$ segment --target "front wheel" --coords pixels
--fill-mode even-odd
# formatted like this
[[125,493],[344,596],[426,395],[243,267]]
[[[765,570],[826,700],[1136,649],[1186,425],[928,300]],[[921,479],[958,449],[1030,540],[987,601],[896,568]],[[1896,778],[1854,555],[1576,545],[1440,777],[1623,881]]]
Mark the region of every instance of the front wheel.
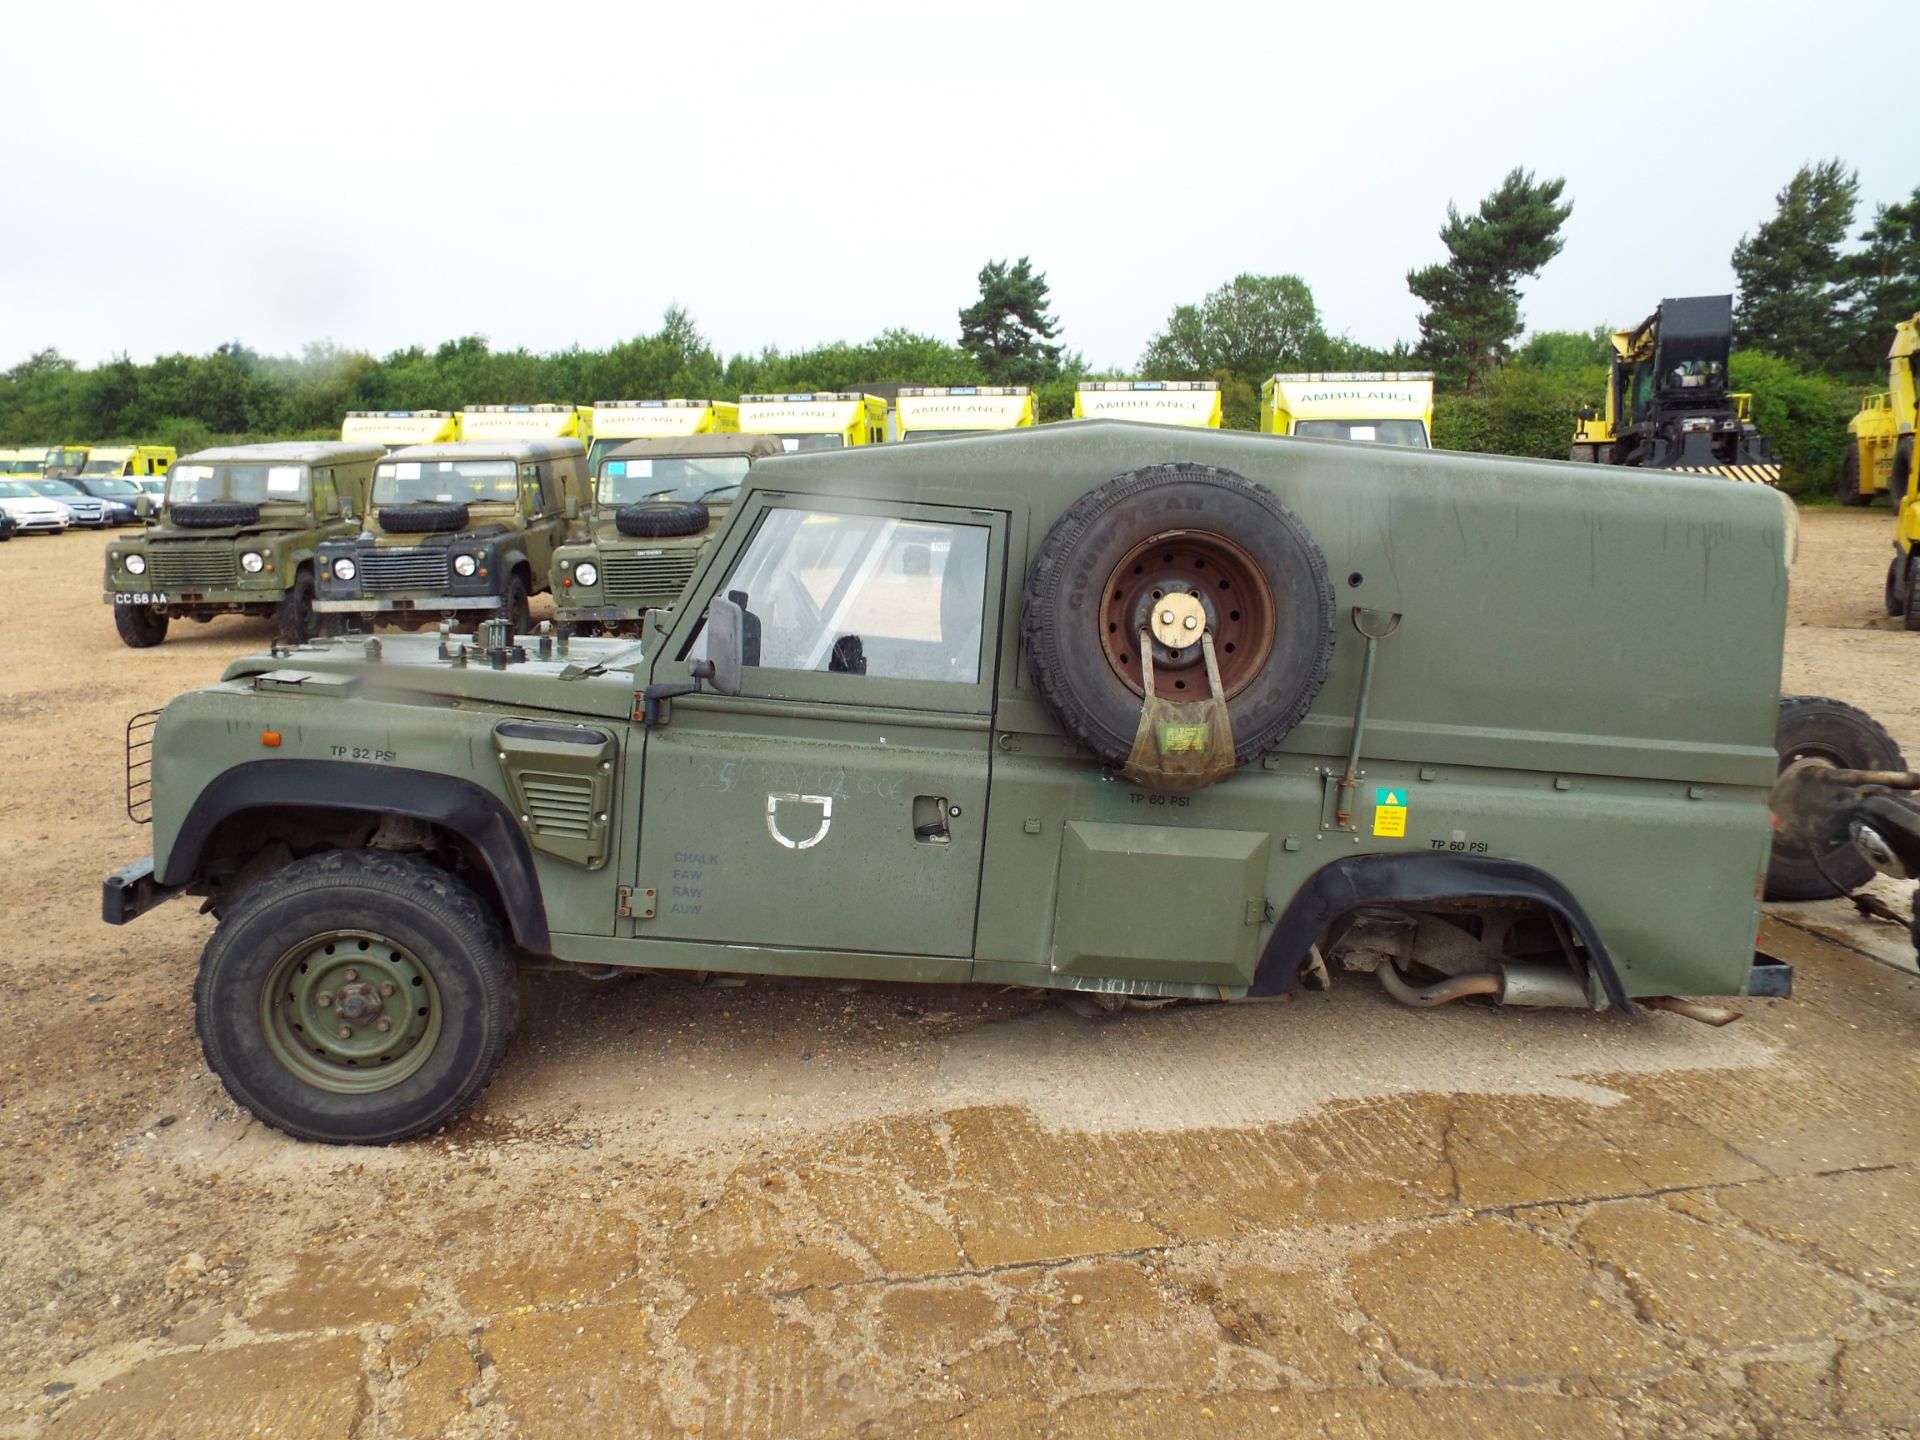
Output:
[[146,606],[116,605],[114,609],[115,626],[121,640],[130,648],[151,648],[163,642],[169,630],[169,617],[166,612]]
[[315,582],[311,569],[302,566],[296,573],[293,585],[286,591],[276,610],[276,620],[281,640],[288,644],[304,644],[316,635]]
[[508,581],[499,615],[509,620],[516,636],[527,633],[532,627],[529,590],[525,578],[516,572]]
[[1860,470],[1858,445],[1850,440],[1847,448],[1842,457],[1836,489],[1837,497],[1842,505],[1854,507],[1870,504],[1871,496],[1863,494],[1860,487]]
[[1901,616],[1904,604],[1899,587],[1902,567],[1905,561],[1905,557],[1897,553],[1890,560],[1884,587],[1884,605],[1886,614],[1891,617]]
[[333,851],[295,862],[248,893],[224,916],[202,955],[195,990],[196,1027],[207,1063],[237,1102],[261,1121],[298,1138],[334,1144],[384,1144],[417,1136],[452,1120],[484,1090],[505,1053],[517,1003],[513,974],[499,926],[474,893],[443,869],[419,857],[374,851]]

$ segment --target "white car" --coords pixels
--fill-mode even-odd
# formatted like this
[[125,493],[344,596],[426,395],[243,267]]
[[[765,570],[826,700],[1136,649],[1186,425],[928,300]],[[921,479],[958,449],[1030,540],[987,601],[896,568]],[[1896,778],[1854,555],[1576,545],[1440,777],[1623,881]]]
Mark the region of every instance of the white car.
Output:
[[42,497],[21,481],[0,479],[0,507],[13,519],[17,533],[59,534],[68,528],[70,521],[68,508],[56,501]]

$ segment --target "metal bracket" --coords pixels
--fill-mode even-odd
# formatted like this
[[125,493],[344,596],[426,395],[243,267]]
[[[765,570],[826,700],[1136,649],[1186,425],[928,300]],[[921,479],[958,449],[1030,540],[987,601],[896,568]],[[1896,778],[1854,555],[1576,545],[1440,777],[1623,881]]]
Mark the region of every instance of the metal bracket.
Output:
[[616,917],[621,918],[651,919],[655,917],[657,908],[657,891],[651,888],[636,891],[633,887],[622,886],[617,889]]

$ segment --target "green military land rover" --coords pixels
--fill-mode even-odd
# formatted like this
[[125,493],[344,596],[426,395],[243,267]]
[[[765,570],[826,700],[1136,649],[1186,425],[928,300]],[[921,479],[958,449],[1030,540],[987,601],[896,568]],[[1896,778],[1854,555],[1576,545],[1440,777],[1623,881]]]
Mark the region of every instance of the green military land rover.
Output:
[[364,530],[320,547],[318,609],[333,633],[349,627],[353,615],[391,620],[410,630],[439,617],[500,612],[522,631],[529,625],[529,596],[546,591],[552,558],[587,495],[583,446],[575,439],[448,442],[405,447],[383,456],[374,473],[370,511]]
[[708,542],[719,530],[753,462],[785,451],[775,436],[726,433],[624,441],[603,454],[595,478],[594,506],[587,536],[555,551],[552,585],[556,619],[609,633],[636,632],[646,610],[671,606],[683,590]]
[[385,454],[381,446],[339,442],[293,442],[216,448],[189,455],[171,467],[160,511],[136,538],[116,539],[106,547],[104,599],[113,606],[117,631],[126,645],[140,649],[161,644],[176,617],[206,622],[223,613],[275,618],[287,643],[306,641],[316,633],[314,554],[328,540],[351,535],[365,509],[374,463]]
[[[332,1142],[390,1142],[438,1126],[475,1099],[503,1056],[515,1020],[515,963],[1024,985],[1124,997],[1235,999],[1360,972],[1404,1002],[1631,1009],[1637,997],[1787,993],[1790,971],[1756,957],[1757,890],[1768,860],[1776,717],[1791,531],[1787,501],[1765,488],[1627,471],[1601,486],[1576,465],[1092,420],[932,444],[792,454],[757,463],[673,611],[651,610],[640,641],[519,636],[497,619],[458,639],[331,640],[244,660],[160,712],[150,745],[153,854],[105,880],[105,918],[122,923],[179,891],[205,897],[218,919],[196,981],[197,1022],[207,1061],[243,1106],[289,1134]],[[1297,1007],[1272,1013],[1276,1030],[1314,1023]]]

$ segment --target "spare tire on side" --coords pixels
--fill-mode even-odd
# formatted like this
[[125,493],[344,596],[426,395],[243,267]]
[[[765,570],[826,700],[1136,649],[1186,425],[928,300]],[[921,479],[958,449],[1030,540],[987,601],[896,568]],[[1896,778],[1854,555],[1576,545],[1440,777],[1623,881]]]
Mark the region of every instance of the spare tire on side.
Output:
[[[1087,493],[1056,522],[1041,544],[1024,592],[1022,622],[1030,669],[1051,712],[1065,730],[1111,767],[1125,766],[1139,725],[1143,702],[1140,640],[1156,601],[1177,591],[1199,600],[1214,645],[1232,724],[1236,763],[1246,763],[1278,742],[1304,718],[1329,673],[1334,640],[1334,598],[1324,555],[1301,519],[1269,491],[1228,470],[1188,463],[1166,463],[1127,471]],[[1206,699],[1209,687],[1200,643],[1174,650],[1151,638],[1155,693],[1174,702]]]
[[258,523],[260,516],[259,504],[240,502],[177,502],[167,508],[168,518],[177,526],[188,528],[221,528],[250,526]]
[[[1777,773],[1783,778],[1799,766],[1817,765],[1850,770],[1907,770],[1906,761],[1893,737],[1867,713],[1842,701],[1820,696],[1785,696],[1780,701],[1776,735]],[[1764,891],[1770,901],[1808,901],[1850,894],[1871,878],[1874,868],[1843,833],[1831,833],[1820,814],[1782,814],[1781,798],[1793,788],[1775,784],[1776,821]]]
[[397,534],[420,533],[451,533],[465,529],[469,522],[469,507],[464,503],[444,503],[388,506],[380,508],[377,513],[379,524],[384,531]]
[[702,534],[711,522],[707,506],[699,502],[630,505],[620,508],[615,515],[615,526],[622,535],[638,538],[667,538]]

